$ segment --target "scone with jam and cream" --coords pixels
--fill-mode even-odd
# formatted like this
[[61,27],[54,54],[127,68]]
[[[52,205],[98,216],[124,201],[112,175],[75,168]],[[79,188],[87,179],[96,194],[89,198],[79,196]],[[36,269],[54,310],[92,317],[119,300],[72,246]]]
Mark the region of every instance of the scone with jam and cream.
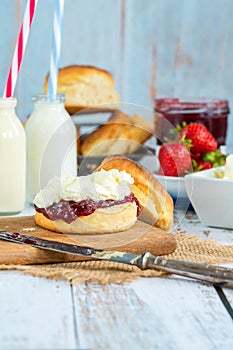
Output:
[[85,176],[75,177],[64,177],[60,178],[56,177],[50,180],[46,187],[37,194],[34,200],[34,205],[36,210],[35,219],[36,224],[44,228],[61,233],[99,234],[123,231],[131,227],[135,223],[140,212],[140,206],[138,200],[131,191],[131,186],[135,180],[125,171],[120,171],[116,169],[112,169],[108,171],[103,169],[98,172]]

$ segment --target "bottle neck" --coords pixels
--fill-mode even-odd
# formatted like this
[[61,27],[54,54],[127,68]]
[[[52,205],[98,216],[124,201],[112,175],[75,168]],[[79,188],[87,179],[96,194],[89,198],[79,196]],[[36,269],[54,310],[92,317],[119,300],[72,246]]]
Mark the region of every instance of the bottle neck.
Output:
[[45,94],[38,94],[33,96],[32,100],[35,104],[37,103],[50,104],[48,105],[63,104],[64,106],[65,99],[65,95],[63,94],[58,94],[52,99],[50,99],[49,95]]
[[17,102],[18,101],[14,98],[0,98],[0,115],[3,116],[16,115],[15,113],[15,109]]
[[48,110],[52,110],[61,111],[65,110],[64,106],[65,96],[61,94],[57,94],[53,100],[50,100],[49,96],[45,94],[38,94],[34,96],[33,97],[32,101],[34,102],[34,106],[35,110],[45,109]]
[[35,101],[34,104],[35,108],[37,108],[41,106],[45,107],[47,106],[49,108],[64,108],[64,102],[56,102],[50,101],[52,102],[40,101]]

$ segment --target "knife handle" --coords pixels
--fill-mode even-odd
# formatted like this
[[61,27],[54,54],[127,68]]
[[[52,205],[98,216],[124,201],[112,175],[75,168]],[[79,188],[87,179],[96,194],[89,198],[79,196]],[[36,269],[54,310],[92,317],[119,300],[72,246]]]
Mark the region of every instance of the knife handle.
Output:
[[151,253],[147,252],[142,255],[140,263],[140,268],[145,269],[154,269],[166,272],[191,278],[196,279],[207,282],[210,282],[214,284],[232,288],[233,286],[233,269],[219,266],[183,261],[181,260],[167,259],[160,256],[153,256]]

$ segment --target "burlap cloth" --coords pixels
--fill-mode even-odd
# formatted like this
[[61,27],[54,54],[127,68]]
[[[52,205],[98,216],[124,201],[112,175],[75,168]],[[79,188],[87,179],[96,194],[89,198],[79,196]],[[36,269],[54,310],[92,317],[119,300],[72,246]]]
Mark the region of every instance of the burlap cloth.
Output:
[[[74,284],[78,284],[85,281],[94,281],[102,284],[113,283],[121,283],[128,282],[143,277],[152,277],[164,275],[163,273],[155,270],[141,270],[136,267],[123,264],[103,261],[87,261],[85,262],[61,263],[37,265],[0,265],[0,270],[13,269],[20,270],[33,276],[44,277],[52,279],[58,279],[63,278]],[[213,240],[203,240],[197,236],[191,236],[185,233],[177,233],[175,235],[177,243],[177,248],[175,252],[166,256],[168,258],[183,260],[194,262],[214,264],[214,263],[233,262],[233,245],[223,245]]]

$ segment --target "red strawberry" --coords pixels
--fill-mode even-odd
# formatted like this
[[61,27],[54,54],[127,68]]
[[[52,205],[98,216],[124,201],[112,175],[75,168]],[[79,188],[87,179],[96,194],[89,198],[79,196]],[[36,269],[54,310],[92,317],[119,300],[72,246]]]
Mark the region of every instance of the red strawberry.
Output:
[[213,167],[211,163],[208,161],[201,160],[197,162],[197,167],[198,171],[206,170],[211,168]]
[[191,157],[189,152],[184,144],[179,142],[176,142],[172,143],[166,143],[161,146],[159,152],[158,156],[160,163],[161,169],[164,175],[167,176],[176,176],[176,177],[185,173],[185,171],[189,170],[189,169],[191,165]]
[[193,153],[203,153],[215,151],[217,147],[217,142],[210,132],[207,129],[203,124],[199,124],[191,123],[183,128],[180,132],[179,135],[179,139],[183,139],[185,136],[185,140],[191,140],[191,144],[190,151]]
[[191,158],[196,161],[202,160],[201,159],[201,154],[199,153],[191,153]]

